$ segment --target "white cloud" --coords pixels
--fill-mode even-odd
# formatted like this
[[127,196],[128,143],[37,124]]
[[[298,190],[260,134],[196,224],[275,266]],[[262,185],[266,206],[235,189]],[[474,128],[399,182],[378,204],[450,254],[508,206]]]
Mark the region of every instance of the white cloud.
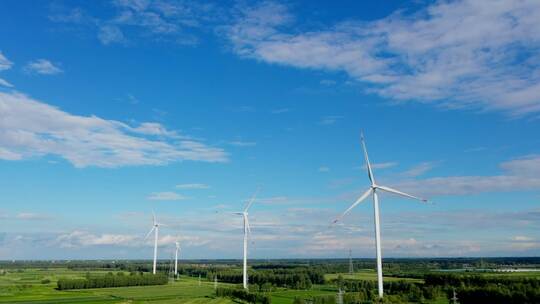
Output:
[[323,85],[328,86],[332,86],[338,83],[334,80],[326,79],[324,79],[320,81],[320,84]]
[[41,74],[46,75],[53,75],[58,74],[63,72],[61,69],[48,60],[44,59],[37,59],[39,60],[32,61],[27,64],[24,68],[25,71],[31,73]]
[[104,25],[99,27],[98,38],[101,42],[102,44],[107,45],[114,43],[122,43],[126,42],[126,39],[123,34],[119,27],[112,25]]
[[8,87],[10,88],[15,87],[12,84],[1,78],[0,79],[0,86]]
[[68,113],[19,93],[8,93],[0,92],[0,115],[2,119],[0,123],[0,158],[7,160],[25,159],[48,155],[57,155],[69,161],[76,167],[80,168],[89,166],[106,167],[114,167],[140,165],[162,165],[172,162],[187,160],[213,162],[220,162],[227,161],[227,155],[222,149],[210,147],[201,142],[187,138],[154,123],[146,123],[133,127],[118,121],[104,119],[94,116],[81,116]]
[[176,188],[181,189],[206,189],[210,188],[210,186],[205,184],[197,183],[193,183],[189,184],[180,184],[176,185]]
[[436,165],[436,163],[432,162],[423,162],[419,164],[402,173],[404,176],[415,177],[422,175],[433,169]]
[[[11,68],[13,64],[12,62],[5,57],[1,51],[0,52],[0,71],[7,70]],[[13,87],[13,85],[7,81],[1,78],[0,79],[0,86],[9,87]]]
[[67,12],[59,11],[49,17],[51,21],[75,24],[97,30],[97,36],[102,44],[107,45],[118,43],[126,43],[133,40],[137,36],[154,39],[160,41],[167,41],[184,45],[193,45],[198,43],[198,38],[192,32],[221,18],[221,13],[215,5],[208,3],[202,3],[194,1],[172,1],[168,0],[150,1],[128,0],[112,0],[113,17],[91,16],[78,7]]
[[535,240],[534,239],[530,237],[524,236],[515,236],[511,239],[514,241],[521,242],[525,242],[523,241],[527,242]]
[[291,111],[291,109],[287,108],[278,108],[280,109],[275,109],[270,112],[273,114],[279,114],[286,113]]
[[326,116],[321,119],[320,124],[325,125],[332,125],[336,123],[339,120],[343,118],[342,116],[338,116],[334,115],[335,116]]
[[318,168],[318,171],[321,172],[329,172],[330,170],[330,168],[326,166],[322,166]]
[[396,187],[403,190],[407,190],[410,193],[415,193],[425,195],[467,195],[488,192],[506,192],[530,190],[536,190],[540,189],[540,176],[537,174],[540,169],[540,156],[529,156],[501,163],[500,166],[503,171],[501,175],[479,176],[460,176],[438,177],[423,179],[414,179],[401,181],[396,183]]
[[73,248],[91,246],[106,246],[110,245],[119,246],[133,246],[137,245],[137,237],[132,235],[118,234],[104,234],[98,235],[85,231],[76,230],[66,234],[62,234],[57,237],[55,241],[61,248]]
[[256,146],[257,143],[252,141],[248,141],[234,140],[236,141],[231,141],[230,140],[229,145],[240,147],[249,147]]
[[173,201],[184,200],[188,198],[186,197],[174,192],[155,192],[153,193],[147,197],[150,200],[169,201]]
[[16,219],[25,220],[43,220],[51,218],[47,215],[37,213],[23,212],[24,213],[20,213],[15,216]]
[[11,68],[13,64],[12,62],[5,57],[1,51],[0,52],[0,71],[5,70],[7,70]]
[[228,27],[227,34],[234,50],[238,55],[270,63],[288,65],[301,68],[346,72],[350,77],[358,81],[371,84],[370,91],[399,101],[412,100],[423,102],[431,102],[451,108],[468,108],[484,110],[499,110],[518,115],[540,111],[540,57],[537,51],[540,46],[540,32],[533,30],[540,27],[540,1],[484,0],[469,0],[465,1],[436,2],[412,14],[397,12],[385,18],[369,22],[343,22],[323,29],[300,32],[287,6],[271,2],[264,2],[252,7],[240,7],[236,21]]

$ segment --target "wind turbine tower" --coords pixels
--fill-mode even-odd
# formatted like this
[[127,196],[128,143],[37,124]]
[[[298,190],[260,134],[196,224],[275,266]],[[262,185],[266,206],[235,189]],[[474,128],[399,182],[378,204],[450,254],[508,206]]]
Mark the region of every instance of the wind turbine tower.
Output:
[[157,262],[157,249],[158,245],[159,227],[164,225],[157,222],[154,212],[152,212],[153,214],[153,224],[151,229],[146,236],[145,241],[153,231],[154,233],[154,247],[153,266],[153,274],[156,274]]
[[243,218],[244,237],[243,242],[243,288],[248,289],[247,265],[248,238],[251,233],[248,216],[248,211],[255,199],[258,191],[259,190],[255,193],[242,212],[235,212],[234,215],[241,215]]
[[181,247],[180,249],[180,244],[178,236],[177,235],[175,242],[175,258],[174,275],[175,279],[178,275],[178,258],[179,254]]
[[378,192],[385,192],[408,198],[418,200],[427,203],[426,199],[421,198],[384,186],[378,185],[375,180],[369,159],[363,134],[361,135],[361,141],[365,159],[368,176],[370,183],[370,188],[357,199],[344,213],[334,220],[334,224],[341,220],[349,212],[363,201],[369,196],[372,195],[373,199],[375,230],[375,239],[377,267],[378,293],[379,298],[383,298],[383,285],[382,262],[381,240],[380,225],[379,203],[378,196]]

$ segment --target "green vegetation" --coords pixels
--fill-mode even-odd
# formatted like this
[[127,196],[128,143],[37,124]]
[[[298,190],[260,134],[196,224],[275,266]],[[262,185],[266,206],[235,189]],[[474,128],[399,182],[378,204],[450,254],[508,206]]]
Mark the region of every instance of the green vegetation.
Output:
[[[0,303],[38,303],[143,304],[203,303],[218,304],[247,303],[283,304],[304,303],[336,303],[338,289],[342,290],[343,304],[378,303],[376,288],[376,272],[368,267],[374,266],[373,260],[355,260],[356,273],[347,274],[348,260],[286,260],[267,262],[251,261],[249,272],[250,288],[248,293],[241,289],[241,265],[239,261],[224,260],[220,261],[183,261],[180,271],[181,275],[175,280],[166,276],[169,265],[165,260],[158,264],[159,275],[150,275],[151,264],[147,261],[129,261],[109,262],[87,261],[65,262],[0,262]],[[486,259],[479,261],[468,259],[390,259],[385,262],[385,297],[383,303],[407,303],[448,304],[455,290],[460,304],[479,303],[540,303],[540,272],[527,272],[522,270],[539,268],[540,259]],[[164,285],[145,285],[146,280]],[[520,269],[520,272],[500,272],[504,270]],[[217,289],[214,284],[214,278],[218,279]]]
[[245,301],[249,303],[260,304],[271,304],[271,297],[268,295],[257,293],[250,292],[243,289],[225,288],[216,288],[216,295],[220,297],[229,297],[240,300]]
[[62,278],[57,281],[57,290],[84,289],[101,288],[114,287],[145,286],[150,285],[164,285],[168,283],[168,277],[163,274],[151,275],[153,274],[133,273],[126,275],[122,272],[116,274],[110,273],[106,275],[92,276],[89,273],[85,279],[67,278]]

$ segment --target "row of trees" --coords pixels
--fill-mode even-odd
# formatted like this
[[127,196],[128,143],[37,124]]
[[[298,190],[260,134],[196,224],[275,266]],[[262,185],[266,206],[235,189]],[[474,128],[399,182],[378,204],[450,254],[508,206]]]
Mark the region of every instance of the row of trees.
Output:
[[507,286],[498,284],[489,285],[480,287],[466,287],[458,289],[457,291],[460,303],[465,304],[527,304],[540,303],[540,289],[534,288],[530,285],[524,284],[514,284]]
[[271,297],[264,294],[252,293],[242,289],[224,288],[216,288],[216,296],[221,297],[228,297],[245,301],[249,303],[260,304],[271,304]]
[[119,287],[135,286],[158,285],[163,285],[167,284],[168,280],[167,276],[162,274],[153,275],[149,274],[141,274],[133,273],[130,275],[126,275],[123,273],[114,274],[110,273],[105,275],[90,277],[92,276],[87,276],[87,278],[81,279],[62,278],[57,281],[57,290],[81,289],[96,288]]
[[[307,268],[284,268],[274,269],[270,268],[256,271],[250,271],[248,274],[250,284],[255,284],[265,288],[272,286],[284,287],[294,289],[310,289],[313,284],[324,284],[324,274],[317,270],[311,270]],[[225,270],[227,271],[211,271],[206,274],[210,280],[217,276],[217,279],[221,282],[233,283],[237,284],[242,282],[243,277],[241,272],[237,271]]]

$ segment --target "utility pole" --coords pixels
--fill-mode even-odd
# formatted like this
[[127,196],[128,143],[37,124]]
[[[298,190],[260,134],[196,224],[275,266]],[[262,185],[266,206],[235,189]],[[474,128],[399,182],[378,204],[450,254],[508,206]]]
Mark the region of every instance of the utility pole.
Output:
[[352,256],[352,252],[350,248],[349,251],[349,274],[352,275],[353,275],[354,271],[353,266]]

